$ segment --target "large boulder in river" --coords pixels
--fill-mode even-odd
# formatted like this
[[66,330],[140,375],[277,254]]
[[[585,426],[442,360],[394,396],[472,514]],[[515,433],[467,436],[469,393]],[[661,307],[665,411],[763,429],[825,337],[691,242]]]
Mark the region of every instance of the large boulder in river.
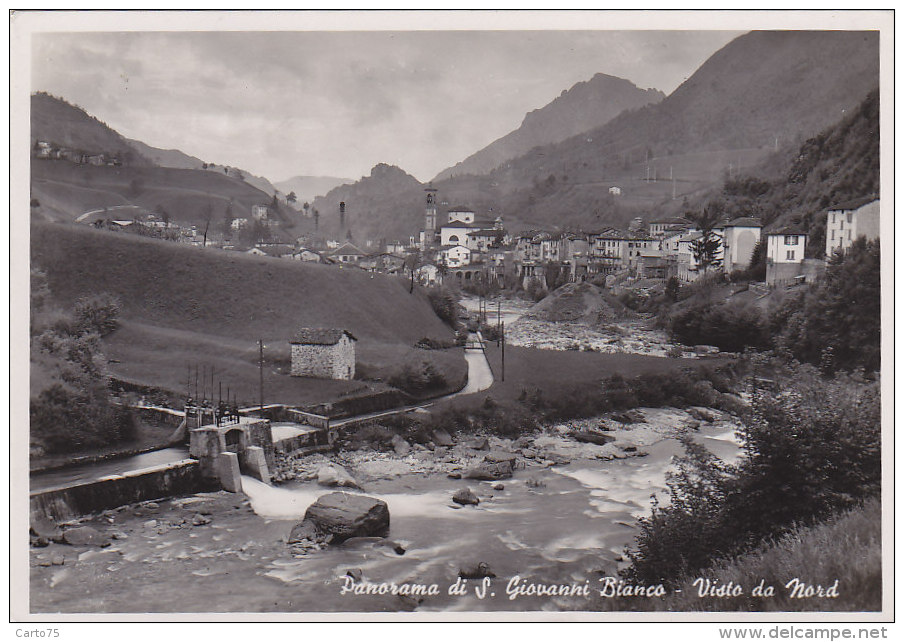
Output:
[[49,541],[62,542],[62,532],[58,525],[43,515],[32,515],[30,521],[30,533],[34,536]]
[[330,487],[343,487],[356,488],[360,489],[360,486],[351,474],[342,467],[334,464],[322,467],[317,471],[317,481],[319,485]]
[[489,450],[489,443],[487,437],[478,437],[471,440],[464,442],[463,445],[467,448],[475,450]]
[[405,456],[409,454],[411,450],[411,446],[405,439],[398,435],[394,435],[391,441],[393,448],[396,453],[401,456]]
[[459,490],[453,495],[452,500],[454,502],[461,505],[475,505],[479,504],[479,498],[468,488],[466,487]]
[[82,526],[68,529],[62,533],[62,540],[67,544],[75,546],[99,546],[101,547],[108,546],[110,542],[106,536],[96,529],[90,526]]
[[433,431],[433,440],[436,446],[450,447],[454,445],[454,443],[449,433],[441,428],[440,428]]
[[321,497],[307,509],[303,521],[294,527],[289,538],[289,543],[299,542],[303,540],[320,541],[327,543],[340,543],[352,537],[386,536],[389,530],[390,518],[387,504],[375,498],[341,492],[334,492]]
[[487,455],[482,462],[475,467],[468,470],[463,476],[463,478],[487,481],[493,481],[511,478],[513,473],[515,461],[515,456],[513,455],[509,458],[498,458]]
[[615,437],[598,432],[586,430],[587,431],[575,431],[572,435],[573,438],[578,441],[600,445],[605,445],[608,443],[615,441]]

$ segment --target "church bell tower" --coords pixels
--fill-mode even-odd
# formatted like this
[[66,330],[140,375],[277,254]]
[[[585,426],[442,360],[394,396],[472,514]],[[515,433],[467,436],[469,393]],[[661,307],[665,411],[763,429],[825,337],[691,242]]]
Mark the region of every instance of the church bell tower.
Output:
[[434,242],[437,225],[436,197],[437,190],[430,185],[425,189],[426,195],[425,228],[425,239],[428,244],[432,245]]

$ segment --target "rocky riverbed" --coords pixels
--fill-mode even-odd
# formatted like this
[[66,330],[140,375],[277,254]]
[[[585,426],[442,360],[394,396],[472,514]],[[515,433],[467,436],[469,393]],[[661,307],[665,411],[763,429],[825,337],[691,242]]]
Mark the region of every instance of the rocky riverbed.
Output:
[[[592,327],[585,324],[566,322],[553,322],[523,317],[506,330],[507,343],[516,346],[553,350],[579,350],[609,353],[628,353],[662,357],[667,356],[676,349],[676,345],[670,341],[664,331],[649,329],[643,321],[621,322],[604,326]],[[697,356],[692,352],[683,352],[678,356],[691,357]]]
[[[732,418],[708,409],[640,409],[636,413],[557,424],[513,441],[478,435],[460,436],[434,448],[396,443],[391,453],[362,450],[300,458],[285,464],[282,484],[270,487],[245,476],[243,494],[209,493],[129,506],[62,525],[36,525],[47,530],[31,550],[31,609],[36,612],[267,612],[442,610],[528,610],[582,606],[537,596],[508,599],[503,588],[514,576],[548,582],[595,582],[618,571],[624,550],[636,533],[635,519],[648,512],[650,493],[663,494],[665,474],[673,457],[682,451],[676,437],[690,435],[727,460],[738,455]],[[289,545],[291,533],[314,502],[336,490],[365,495],[387,504],[390,516],[389,537],[357,537],[316,549]],[[349,587],[384,584],[438,586],[441,594],[357,593]],[[461,595],[449,595],[449,588],[465,577],[483,578],[491,575],[499,593],[480,598],[471,587]],[[327,486],[318,482],[324,467],[345,471],[355,484]],[[492,464],[499,478],[477,472]],[[327,474],[322,483],[335,483]]]

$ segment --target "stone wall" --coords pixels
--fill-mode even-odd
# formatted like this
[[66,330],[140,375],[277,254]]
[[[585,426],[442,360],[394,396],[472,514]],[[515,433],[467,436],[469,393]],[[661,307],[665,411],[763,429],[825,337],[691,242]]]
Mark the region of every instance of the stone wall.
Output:
[[306,376],[331,379],[350,380],[355,377],[355,343],[344,334],[336,345],[324,345],[292,344],[291,349],[292,360],[291,375],[296,376]]
[[808,283],[814,283],[825,271],[826,262],[819,259],[806,259],[798,263],[777,263],[767,259],[767,268],[766,281],[769,286],[785,286],[793,284],[797,277],[804,277],[804,281]]

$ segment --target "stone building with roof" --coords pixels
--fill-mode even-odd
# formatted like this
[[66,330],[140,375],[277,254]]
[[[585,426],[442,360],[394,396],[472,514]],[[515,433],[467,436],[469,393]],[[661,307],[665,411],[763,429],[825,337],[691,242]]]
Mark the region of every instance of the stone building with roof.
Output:
[[300,328],[290,342],[291,348],[291,375],[344,380],[352,380],[355,375],[355,346],[357,339],[348,330],[332,328]]

